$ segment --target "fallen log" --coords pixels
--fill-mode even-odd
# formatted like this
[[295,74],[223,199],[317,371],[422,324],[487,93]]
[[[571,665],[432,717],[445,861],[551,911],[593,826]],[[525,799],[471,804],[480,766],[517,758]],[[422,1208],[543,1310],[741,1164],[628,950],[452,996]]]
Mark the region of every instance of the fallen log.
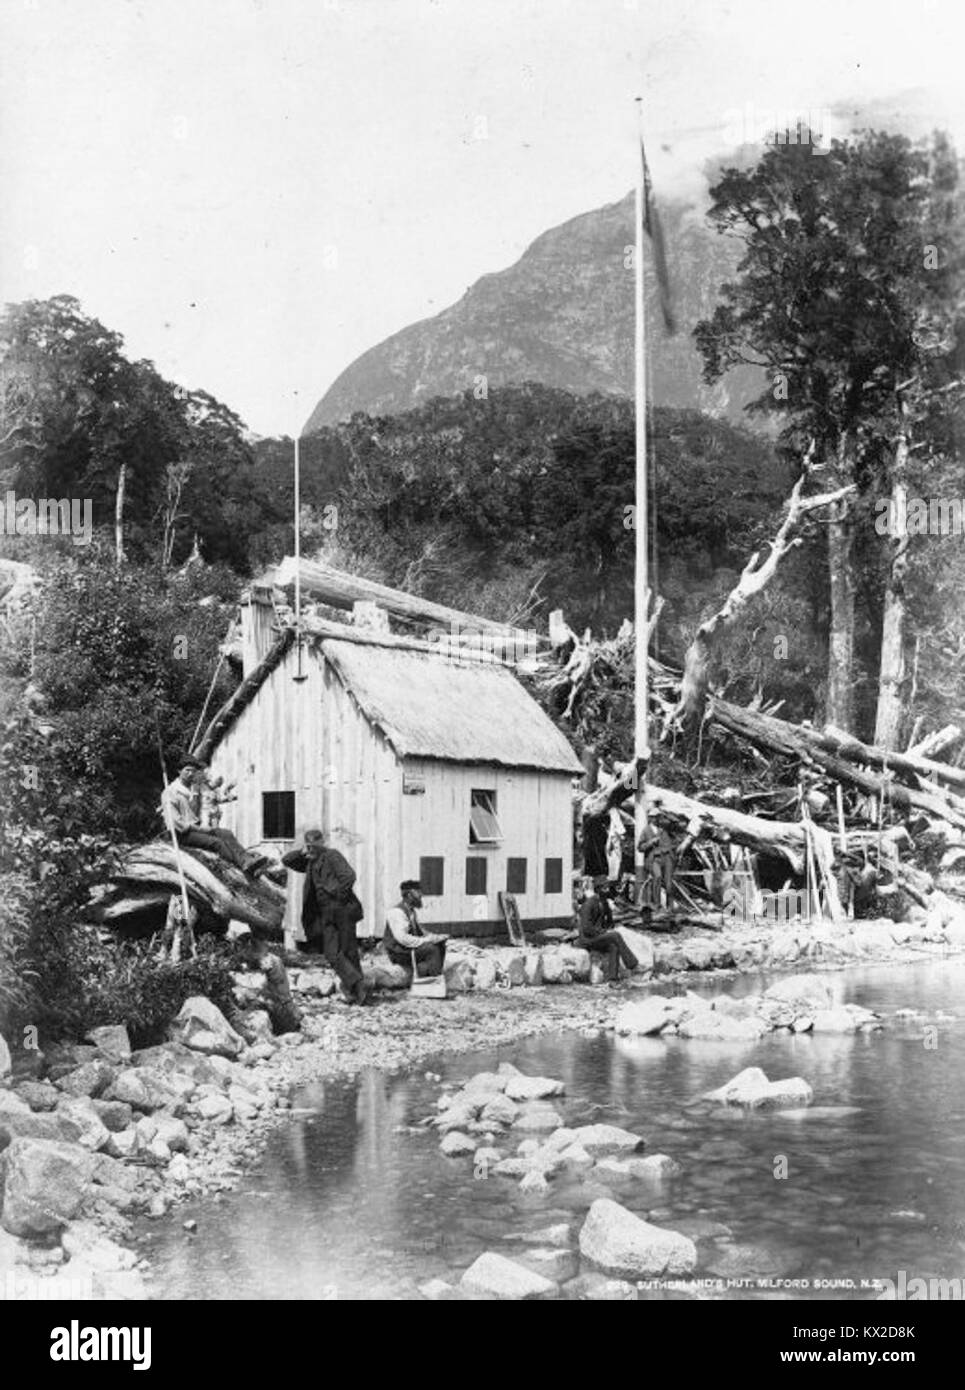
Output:
[[[466,613],[373,581],[366,580],[335,569],[325,564],[301,559],[299,565],[290,555],[275,569],[272,580],[280,588],[293,587],[298,572],[302,596],[312,596],[329,606],[351,610],[356,602],[368,600],[395,617],[424,625],[441,626],[453,632],[485,633],[514,636],[514,629],[508,624]],[[550,645],[548,636],[541,635],[537,640],[546,646]]]
[[[275,937],[280,935],[286,904],[285,890],[262,877],[254,881],[215,855],[202,851],[182,849],[180,856],[189,898],[224,920],[236,919]],[[132,884],[145,885],[145,897],[155,895],[159,890],[174,894],[180,891],[178,867],[173,848],[164,842],[156,841],[128,852],[113,875],[115,881],[127,886]]]
[[714,698],[711,707],[711,716],[716,723],[761,748],[821,768],[837,781],[853,786],[867,795],[882,798],[904,811],[919,809],[965,829],[965,801],[938,787],[908,786],[894,778],[886,778],[854,764],[844,754],[856,757],[872,751],[881,765],[893,766],[890,755],[853,740],[844,745],[817,730],[789,724],[785,721]]
[[910,746],[906,751],[909,756],[935,759],[940,754],[950,751],[963,737],[963,731],[961,727],[955,724],[951,723],[936,731]]

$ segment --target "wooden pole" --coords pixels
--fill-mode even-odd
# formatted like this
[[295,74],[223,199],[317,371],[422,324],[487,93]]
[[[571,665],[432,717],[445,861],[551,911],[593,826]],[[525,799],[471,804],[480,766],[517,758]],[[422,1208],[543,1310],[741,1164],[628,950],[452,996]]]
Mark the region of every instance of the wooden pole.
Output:
[[297,432],[294,439],[294,546],[295,580],[294,610],[295,618],[295,632],[297,648],[295,682],[302,682],[307,678],[302,668],[302,656],[303,646],[301,624],[301,573],[300,532],[300,462],[299,437]]
[[[185,929],[191,926],[190,907],[186,882],[177,838],[166,796],[163,801],[164,811],[164,818],[171,840],[176,863],[181,895]],[[159,723],[155,712],[156,732],[164,792],[166,793],[169,786],[163,752]],[[180,943],[179,938],[176,934],[174,946],[173,958],[176,964],[180,953]]]
[[635,224],[635,601],[634,619],[635,639],[635,734],[634,745],[636,778],[634,811],[636,901],[642,905],[644,878],[644,844],[649,826],[647,787],[648,763],[650,754],[648,704],[648,506],[646,452],[645,348],[646,343],[643,258],[644,190],[642,98],[636,98],[637,126]]

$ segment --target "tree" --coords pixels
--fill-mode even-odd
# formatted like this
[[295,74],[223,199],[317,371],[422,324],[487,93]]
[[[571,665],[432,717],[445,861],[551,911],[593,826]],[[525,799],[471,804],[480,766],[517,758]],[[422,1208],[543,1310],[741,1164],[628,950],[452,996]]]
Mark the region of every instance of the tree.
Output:
[[[777,414],[783,421],[782,443],[799,452],[813,439],[831,489],[853,484],[867,493],[887,438],[894,459],[902,433],[899,400],[902,383],[942,374],[961,345],[960,329],[946,330],[957,311],[961,260],[951,238],[949,213],[957,177],[946,141],[915,147],[905,137],[871,132],[837,142],[819,159],[805,146],[774,147],[750,170],[728,169],[713,190],[710,217],[720,232],[742,238],[746,248],[735,280],[723,286],[715,315],[699,324],[695,334],[709,382],[737,363],[760,366],[768,386],[750,408]],[[827,718],[847,731],[854,723],[855,639],[855,503],[841,503],[828,524],[829,618]],[[944,247],[944,257],[932,264],[927,248]],[[900,640],[900,622],[889,629],[889,643]]]

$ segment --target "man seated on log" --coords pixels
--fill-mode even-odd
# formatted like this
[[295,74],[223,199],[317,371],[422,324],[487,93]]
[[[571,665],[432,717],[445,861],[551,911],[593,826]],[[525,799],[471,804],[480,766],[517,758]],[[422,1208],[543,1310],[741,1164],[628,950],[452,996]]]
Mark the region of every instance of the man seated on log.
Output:
[[575,945],[596,953],[605,953],[607,958],[604,970],[606,980],[612,984],[617,983],[619,976],[619,966],[621,962],[629,974],[637,969],[639,962],[620,933],[614,929],[613,916],[609,901],[610,887],[608,879],[603,875],[588,881],[586,896],[579,910],[579,933]]
[[302,909],[302,926],[308,942],[320,941],[324,956],[339,976],[343,995],[351,1003],[365,1005],[372,990],[366,983],[361,967],[355,924],[363,917],[362,906],[354,892],[355,872],[340,852],[325,845],[322,830],[313,829],[305,832],[303,848],[290,851],[281,858],[285,866],[306,875]]
[[201,779],[205,765],[197,758],[187,757],[183,761],[177,778],[169,784],[162,795],[161,812],[166,822],[171,825],[179,845],[189,849],[194,848],[211,851],[252,878],[263,872],[271,863],[267,857],[246,851],[231,831],[220,827],[201,828]]
[[401,900],[387,911],[383,941],[387,955],[392,963],[411,970],[414,953],[416,973],[421,979],[441,975],[444,965],[447,939],[445,935],[426,933],[418,921],[417,910],[423,906],[420,880],[405,880],[400,886]]
[[[269,1016],[274,1034],[278,1034],[301,1031],[301,1015],[294,1001],[287,970],[281,958],[270,950],[268,943],[244,925],[235,930],[229,929],[229,934],[234,941],[241,966],[245,969],[262,972],[264,979],[261,1002]],[[229,1012],[229,1022],[250,1044],[258,1040],[245,1017],[245,1010],[236,1006]]]

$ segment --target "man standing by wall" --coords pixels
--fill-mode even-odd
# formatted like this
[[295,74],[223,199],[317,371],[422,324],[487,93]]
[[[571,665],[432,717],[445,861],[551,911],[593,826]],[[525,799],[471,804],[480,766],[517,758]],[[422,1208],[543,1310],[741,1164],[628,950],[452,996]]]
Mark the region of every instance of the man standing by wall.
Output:
[[306,875],[302,912],[302,926],[308,941],[320,941],[325,958],[338,974],[344,995],[349,1001],[360,1005],[366,1002],[371,991],[365,983],[360,961],[355,925],[361,917],[361,905],[353,891],[355,872],[340,852],[325,845],[323,833],[314,828],[305,832],[303,848],[293,850],[282,857],[282,864]]

